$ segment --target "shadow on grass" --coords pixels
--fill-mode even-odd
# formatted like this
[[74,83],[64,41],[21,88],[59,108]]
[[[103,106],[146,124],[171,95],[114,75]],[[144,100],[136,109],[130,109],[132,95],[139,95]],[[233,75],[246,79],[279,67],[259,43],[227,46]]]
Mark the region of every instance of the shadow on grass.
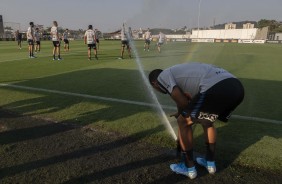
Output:
[[[57,113],[64,109],[68,109],[83,102],[94,102],[98,105],[102,105],[103,108],[93,110],[89,109],[79,112],[75,112],[75,117],[69,118],[56,124],[51,124],[11,130],[0,133],[0,144],[8,144],[58,134],[75,128],[72,123],[82,126],[100,121],[111,122],[128,117],[135,114],[148,111],[147,107],[139,107],[132,105],[126,105],[116,102],[108,102],[99,100],[68,96],[37,91],[32,91],[33,94],[42,95],[39,97],[16,101],[5,105],[3,108],[11,109],[22,114],[27,114],[36,116],[51,113]],[[147,101],[147,97],[145,93],[145,88],[141,80],[138,71],[111,69],[101,69],[77,71],[43,78],[29,80],[24,82],[14,83],[15,85],[85,94],[97,96],[138,101]],[[219,164],[219,170],[227,167],[237,158],[240,153],[266,136],[281,138],[279,128],[275,126],[269,129],[267,124],[261,124],[244,121],[244,123],[232,120],[228,125],[218,129],[218,138],[222,140],[218,144],[219,160],[224,162]],[[158,126],[157,128],[140,132],[107,144],[79,150],[49,158],[12,166],[4,168],[0,170],[0,176],[5,177],[14,175],[18,173],[31,170],[77,158],[95,154],[99,151],[105,151],[117,147],[122,146],[127,142],[133,143],[143,138],[164,130],[162,126]],[[246,79],[242,79],[243,83],[247,83],[246,94],[245,100],[240,111],[247,115],[253,112],[250,107],[256,108],[256,111],[263,111],[264,117],[271,118],[268,113],[277,115],[282,100],[274,98],[277,92],[269,92],[274,95],[265,96],[269,88],[276,87],[281,93],[281,82],[271,81],[265,81]],[[120,173],[146,165],[155,164],[161,160],[161,157],[133,162],[133,167],[129,164],[111,168],[69,180],[69,183],[74,183],[81,180],[90,181],[96,180],[103,172],[108,171],[113,175]],[[269,108],[265,112],[263,107],[259,107],[264,104],[268,101],[275,110],[272,113]],[[15,91],[22,91],[26,92],[26,90],[7,87],[0,87],[6,89],[12,89]],[[203,142],[205,140],[201,136],[194,142]],[[110,178],[110,173],[105,175]],[[261,104],[261,99],[265,100]],[[263,84],[264,88],[260,89]]]
[[[163,131],[163,127],[161,125],[153,129],[151,129],[134,134],[109,143],[88,148],[82,149],[77,150],[72,152],[63,154],[45,159],[39,160],[34,161],[18,165],[16,165],[0,169],[0,177],[2,178],[12,176],[19,173],[36,169],[50,165],[68,161],[69,160],[95,155],[95,154],[113,150],[114,149],[125,146],[126,144],[130,144],[134,143],[138,141],[144,137],[153,134],[157,133],[155,132]],[[125,171],[125,170],[118,169],[114,172],[121,172]],[[142,166],[142,164],[140,165],[138,166]],[[140,163],[142,163],[141,160]]]

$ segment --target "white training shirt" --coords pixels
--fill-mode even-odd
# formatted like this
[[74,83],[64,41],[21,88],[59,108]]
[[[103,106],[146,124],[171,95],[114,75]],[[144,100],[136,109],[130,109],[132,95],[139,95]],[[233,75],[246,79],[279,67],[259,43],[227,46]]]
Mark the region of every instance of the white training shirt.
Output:
[[31,27],[29,27],[27,31],[27,39],[29,40],[33,40],[34,33],[34,29]]
[[161,33],[159,35],[159,41],[157,42],[162,43],[165,41],[165,34]]
[[124,26],[123,28],[122,26],[121,33],[121,40],[124,41],[128,40],[127,37],[125,30]]
[[40,33],[36,31],[34,34],[35,41],[40,41]]
[[164,70],[160,74],[157,80],[162,86],[166,90],[171,94],[173,89],[176,85],[185,92],[191,94],[192,98],[198,93],[202,93],[206,91],[214,85],[219,82],[225,79],[230,78],[236,78],[232,74],[221,68],[212,65],[200,63],[186,63],[184,64],[179,64]]
[[58,30],[56,26],[53,26],[51,29],[52,41],[59,41],[58,34]]
[[63,35],[64,40],[67,40],[68,38],[68,32],[64,32]]
[[84,36],[87,38],[87,44],[94,44],[95,42],[95,32],[91,29],[90,29],[86,31]]
[[146,33],[145,31],[145,39],[150,39],[151,37],[151,32],[147,31]]

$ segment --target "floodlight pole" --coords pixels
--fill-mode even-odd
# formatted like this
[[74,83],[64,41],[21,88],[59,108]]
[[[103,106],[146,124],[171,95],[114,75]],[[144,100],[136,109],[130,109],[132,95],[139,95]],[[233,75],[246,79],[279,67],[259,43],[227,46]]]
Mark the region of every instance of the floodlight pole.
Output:
[[197,39],[199,36],[199,30],[200,16],[200,12],[201,0],[197,0],[199,1],[198,6],[198,26]]

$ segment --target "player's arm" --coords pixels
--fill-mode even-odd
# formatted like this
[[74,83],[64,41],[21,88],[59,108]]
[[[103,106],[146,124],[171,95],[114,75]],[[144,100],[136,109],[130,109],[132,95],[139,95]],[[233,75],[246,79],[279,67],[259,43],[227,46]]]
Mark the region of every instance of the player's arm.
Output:
[[60,36],[59,38],[59,33],[57,31],[56,35],[59,42],[61,41]]
[[183,93],[183,91],[177,86],[175,86],[172,91],[171,93],[171,97],[175,102],[177,106],[178,111],[177,114],[172,115],[175,116],[175,117],[180,115],[187,107],[191,98],[192,97],[188,94]]
[[97,40],[96,35],[96,34],[93,35],[93,39],[96,43],[96,38]]
[[86,44],[87,38],[86,34],[84,37],[84,44]]

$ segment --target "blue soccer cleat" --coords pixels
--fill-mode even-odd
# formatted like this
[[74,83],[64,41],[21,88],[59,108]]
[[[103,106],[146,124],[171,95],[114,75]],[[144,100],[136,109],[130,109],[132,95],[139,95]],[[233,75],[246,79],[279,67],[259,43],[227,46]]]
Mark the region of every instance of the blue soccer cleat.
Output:
[[176,164],[171,164],[170,167],[172,171],[178,174],[181,174],[186,176],[190,178],[191,179],[193,179],[197,177],[197,172],[195,168],[196,167],[189,167],[191,168],[186,167],[185,163],[183,162]]
[[206,168],[210,174],[214,174],[216,171],[216,166],[214,161],[206,161],[206,159],[201,157],[197,157],[196,160],[198,164]]

